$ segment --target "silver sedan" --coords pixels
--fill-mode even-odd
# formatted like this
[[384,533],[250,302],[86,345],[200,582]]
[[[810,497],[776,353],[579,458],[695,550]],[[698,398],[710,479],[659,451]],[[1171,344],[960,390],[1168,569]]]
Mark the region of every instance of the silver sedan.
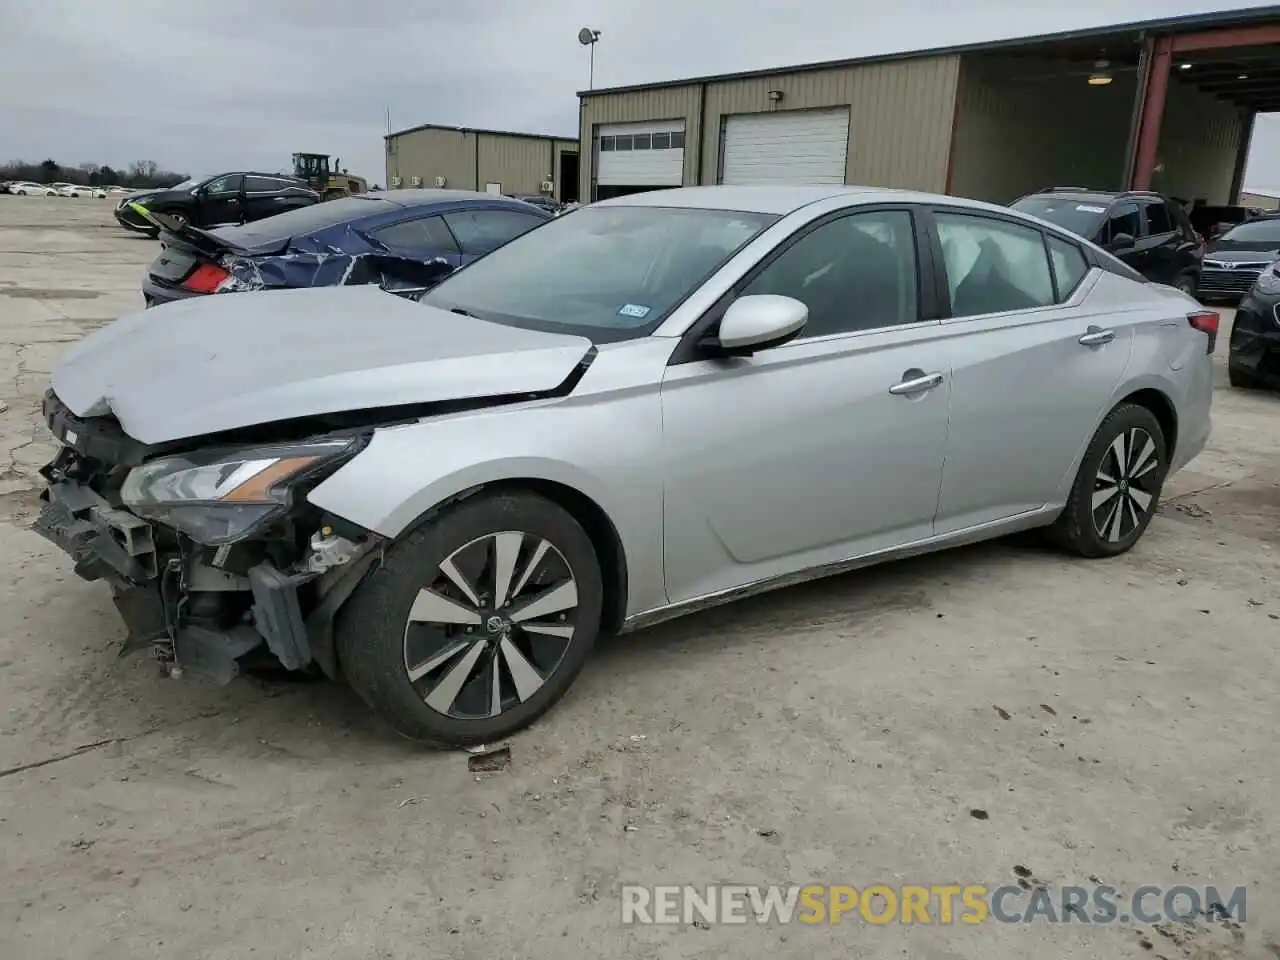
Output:
[[1037,527],[1080,557],[1113,557],[1134,547],[1151,521],[1165,480],[1203,449],[1210,430],[1211,367],[1218,317],[1178,290],[1151,283],[1081,238],[1007,209],[940,195],[840,187],[714,187],[660,191],[592,204],[531,231],[449,277],[415,304],[365,287],[240,294],[172,305],[118,321],[74,346],[54,376],[45,416],[67,447],[52,465],[42,532],[74,554],[82,577],[109,579],[133,634],[149,636],[163,657],[226,676],[256,644],[299,670],[314,664],[346,680],[403,735],[448,743],[490,742],[532,722],[565,693],[600,633],[633,628],[798,580]]

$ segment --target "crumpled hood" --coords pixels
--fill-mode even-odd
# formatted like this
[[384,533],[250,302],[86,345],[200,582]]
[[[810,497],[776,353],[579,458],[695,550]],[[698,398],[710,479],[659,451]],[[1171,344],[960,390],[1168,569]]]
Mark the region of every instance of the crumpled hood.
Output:
[[590,341],[580,337],[523,330],[459,315],[398,297],[369,286],[233,294],[192,298],[123,317],[72,345],[51,375],[57,396],[79,417],[115,415],[125,432],[142,443],[153,444],[300,417],[401,405],[547,391],[563,383],[592,347]]

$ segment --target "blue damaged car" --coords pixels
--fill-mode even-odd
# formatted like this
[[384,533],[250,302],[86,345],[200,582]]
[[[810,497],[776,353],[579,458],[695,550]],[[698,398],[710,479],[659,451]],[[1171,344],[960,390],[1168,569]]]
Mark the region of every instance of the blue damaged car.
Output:
[[242,225],[204,230],[159,214],[153,215],[160,230],[161,250],[143,277],[142,291],[147,307],[196,296],[263,290],[377,283],[390,292],[411,297],[421,294],[460,267],[553,218],[549,212],[519,200],[470,191],[416,189],[381,192],[328,201]]

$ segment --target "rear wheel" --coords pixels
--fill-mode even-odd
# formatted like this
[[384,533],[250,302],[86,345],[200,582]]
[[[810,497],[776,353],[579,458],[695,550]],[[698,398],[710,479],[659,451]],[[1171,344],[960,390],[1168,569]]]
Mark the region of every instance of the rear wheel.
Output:
[[453,745],[477,744],[500,739],[532,723],[564,694],[588,657],[599,627],[603,588],[598,562],[590,538],[572,516],[557,504],[532,494],[514,493],[472,497],[421,525],[389,550],[383,564],[359,587],[339,617],[336,639],[342,670],[355,691],[398,732],[411,739]]
[[1063,548],[1086,558],[1110,557],[1129,551],[1142,536],[1154,515],[1168,467],[1166,441],[1158,420],[1146,407],[1125,403],[1115,407],[1098,428],[1082,460],[1066,506],[1050,530],[1051,537]]

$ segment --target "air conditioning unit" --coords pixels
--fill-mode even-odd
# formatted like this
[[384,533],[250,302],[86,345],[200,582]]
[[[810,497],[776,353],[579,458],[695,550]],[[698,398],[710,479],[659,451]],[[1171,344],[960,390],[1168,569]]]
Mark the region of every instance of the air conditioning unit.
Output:
[[437,176],[434,180],[434,183],[437,188],[444,188],[447,182],[445,177],[441,176]]
[[541,188],[542,192],[548,193],[552,193],[554,189],[554,182],[550,180],[542,181]]
[[417,187],[421,186],[422,178],[418,176],[412,176],[411,179],[411,186]]
[[391,178],[391,187],[400,187],[402,184],[402,179],[397,176]]

